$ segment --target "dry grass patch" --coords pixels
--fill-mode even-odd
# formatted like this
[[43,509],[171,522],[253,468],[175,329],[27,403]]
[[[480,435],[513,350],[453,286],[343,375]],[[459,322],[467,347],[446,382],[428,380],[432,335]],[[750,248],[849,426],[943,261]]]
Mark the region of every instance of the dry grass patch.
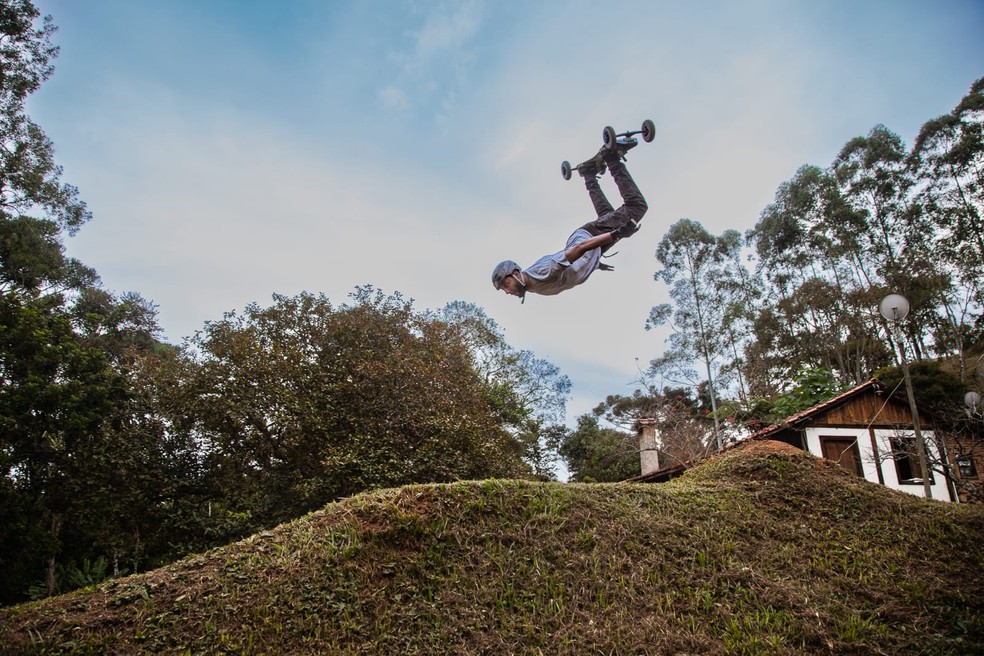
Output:
[[981,601],[984,508],[928,502],[861,481],[831,463],[769,445],[722,454],[679,479],[663,485],[562,485],[499,480],[401,488],[349,498],[291,523],[157,571],[114,581],[90,590],[0,611],[0,635],[5,653],[481,654],[486,653],[573,654],[701,653],[740,654],[964,654],[984,651],[984,608]]

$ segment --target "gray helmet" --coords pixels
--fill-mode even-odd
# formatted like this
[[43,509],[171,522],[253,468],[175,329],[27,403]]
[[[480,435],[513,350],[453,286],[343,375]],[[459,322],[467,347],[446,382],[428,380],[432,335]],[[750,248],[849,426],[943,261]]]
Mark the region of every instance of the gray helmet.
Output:
[[492,283],[496,290],[501,290],[503,282],[506,278],[510,276],[517,270],[521,270],[521,267],[515,262],[510,260],[506,260],[499,263],[495,268],[492,274]]

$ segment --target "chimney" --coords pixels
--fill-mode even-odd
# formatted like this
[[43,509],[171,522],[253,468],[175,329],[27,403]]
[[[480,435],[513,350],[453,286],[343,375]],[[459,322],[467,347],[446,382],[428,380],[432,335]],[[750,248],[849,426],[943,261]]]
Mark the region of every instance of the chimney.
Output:
[[641,475],[645,475],[652,472],[656,471],[660,468],[658,452],[656,441],[656,420],[645,418],[637,420],[636,424],[640,453]]

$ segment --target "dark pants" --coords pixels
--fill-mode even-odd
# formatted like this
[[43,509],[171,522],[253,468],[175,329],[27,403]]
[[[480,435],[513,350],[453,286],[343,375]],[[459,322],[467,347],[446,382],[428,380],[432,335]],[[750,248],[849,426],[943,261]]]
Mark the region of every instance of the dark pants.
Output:
[[[637,224],[648,209],[647,203],[626,168],[623,162],[619,161],[613,165],[609,163],[609,168],[623,201],[623,205],[617,209],[613,208],[601,189],[598,179],[594,175],[583,178],[598,218],[581,227],[594,236],[609,232],[631,221]],[[617,240],[602,250],[606,252]]]

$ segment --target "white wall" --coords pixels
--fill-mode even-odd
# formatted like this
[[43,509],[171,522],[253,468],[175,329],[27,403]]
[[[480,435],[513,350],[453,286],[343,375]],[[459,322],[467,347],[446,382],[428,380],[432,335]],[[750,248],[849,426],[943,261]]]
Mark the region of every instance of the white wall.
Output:
[[[909,437],[914,437],[913,431],[898,431],[894,429],[875,429],[875,441],[881,457],[880,462],[873,450],[869,430],[865,428],[807,428],[806,433],[806,443],[809,453],[823,458],[820,437],[850,437],[856,440],[861,459],[865,480],[879,483],[878,468],[880,467],[884,483],[887,487],[921,497],[925,496],[923,484],[900,483],[895,462],[886,456],[891,450],[890,440],[898,435]],[[944,477],[936,472],[931,489],[932,499],[950,501],[949,493]],[[931,459],[939,461],[935,444],[932,439],[933,435],[931,431],[922,431]]]

